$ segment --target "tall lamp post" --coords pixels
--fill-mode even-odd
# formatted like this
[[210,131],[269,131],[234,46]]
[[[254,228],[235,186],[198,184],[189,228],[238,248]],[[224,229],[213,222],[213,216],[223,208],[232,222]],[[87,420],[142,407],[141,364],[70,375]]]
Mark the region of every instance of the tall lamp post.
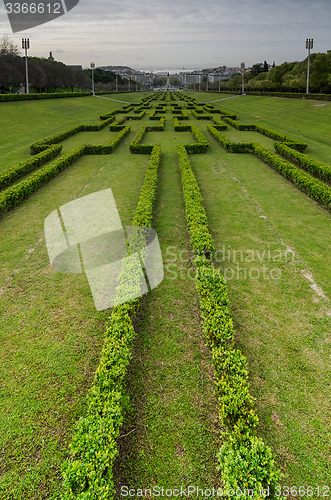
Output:
[[94,80],[94,75],[95,63],[91,63],[90,65],[92,72],[92,94],[95,95]]
[[243,61],[241,64],[242,83],[242,95],[244,95],[244,74],[245,64]]
[[29,38],[24,38],[26,39],[22,39],[22,48],[25,49],[25,63],[26,81],[26,94],[29,94],[29,90],[28,73],[28,64],[27,55],[27,51],[30,47],[30,43]]
[[306,39],[306,48],[308,51],[308,59],[307,74],[307,78],[306,93],[309,94],[309,84],[310,66],[310,50],[313,49],[313,39]]

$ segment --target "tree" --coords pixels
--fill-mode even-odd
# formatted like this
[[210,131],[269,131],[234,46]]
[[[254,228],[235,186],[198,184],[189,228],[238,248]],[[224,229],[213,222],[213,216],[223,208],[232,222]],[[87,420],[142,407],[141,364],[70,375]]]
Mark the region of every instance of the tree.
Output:
[[265,61],[264,60],[263,71],[264,72],[268,72],[269,70],[269,66],[267,62]]
[[254,77],[256,76],[260,73],[263,72],[263,64],[261,63],[257,63],[252,66],[250,74],[254,76]]
[[4,35],[0,41],[0,55],[10,55],[19,56],[19,50],[17,46],[12,42],[8,36],[9,35]]

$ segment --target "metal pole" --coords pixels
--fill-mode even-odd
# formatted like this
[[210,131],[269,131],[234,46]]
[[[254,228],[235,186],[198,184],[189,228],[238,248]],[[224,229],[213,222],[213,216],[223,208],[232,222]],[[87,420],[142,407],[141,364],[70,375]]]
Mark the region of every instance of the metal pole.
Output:
[[221,81],[220,74],[219,76],[219,93],[220,91],[220,85]]
[[208,92],[209,87],[208,83],[209,85],[209,76],[207,75],[206,90]]
[[116,92],[118,92],[118,75],[116,72]]
[[244,95],[244,72],[245,64],[243,61],[241,64],[242,81],[242,95]]
[[26,94],[29,94],[29,90],[28,73],[28,64],[27,55],[27,51],[30,47],[29,37],[28,39],[24,38],[26,39],[22,39],[22,48],[25,49],[25,64],[26,82]]
[[307,74],[307,78],[306,93],[309,94],[309,85],[310,67],[310,51],[313,47],[313,39],[306,39],[306,47],[308,50],[308,59]]
[[94,75],[95,63],[90,63],[90,67],[92,72],[92,94],[95,95],[94,77]]
[[131,80],[129,75],[129,83],[128,87],[129,93],[131,90],[131,84],[130,86]]

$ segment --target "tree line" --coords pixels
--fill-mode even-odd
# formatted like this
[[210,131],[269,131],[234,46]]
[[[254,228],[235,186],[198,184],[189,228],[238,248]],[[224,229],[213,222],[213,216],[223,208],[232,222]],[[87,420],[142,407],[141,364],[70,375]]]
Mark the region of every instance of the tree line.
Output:
[[[77,68],[68,66],[61,62],[56,61],[51,58],[28,57],[28,75],[30,92],[52,92],[70,90],[73,92],[78,90],[87,91],[91,90],[92,85],[91,78],[91,70],[84,70]],[[25,85],[25,58],[21,56],[18,47],[10,41],[9,37],[5,36],[0,41],[0,93],[14,93],[19,91],[19,89]],[[115,90],[116,74],[110,71],[105,71],[98,68],[94,71],[95,90]],[[118,75],[117,82],[119,89],[123,86],[124,80]]]
[[[307,72],[307,58],[300,62],[286,62],[278,66],[274,64],[269,68],[268,62],[254,64],[250,72],[244,73],[244,84],[246,90],[257,91],[301,92],[306,92]],[[331,89],[331,50],[326,53],[313,53],[310,57],[310,92],[317,93],[330,93]],[[240,90],[242,87],[242,75],[236,72],[228,81],[224,81],[220,83],[221,90]],[[208,84],[210,90],[219,88],[219,83]]]

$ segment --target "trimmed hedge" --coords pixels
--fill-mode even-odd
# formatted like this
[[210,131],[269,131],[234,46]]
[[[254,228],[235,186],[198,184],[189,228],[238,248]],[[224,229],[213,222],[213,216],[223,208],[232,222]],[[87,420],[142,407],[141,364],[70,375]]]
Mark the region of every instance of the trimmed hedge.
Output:
[[28,178],[13,186],[8,188],[0,193],[0,215],[4,214],[28,197],[42,185],[54,177],[80,157],[86,154],[107,154],[111,153],[130,130],[129,126],[123,128],[109,144],[105,146],[100,145],[84,145],[63,156],[29,176]]
[[0,174],[0,189],[4,189],[23,176],[31,172],[51,159],[55,157],[60,153],[62,149],[62,145],[55,145],[45,151],[43,151],[28,160],[24,162],[14,166],[8,169],[4,172]]
[[290,147],[299,151],[302,151],[306,149],[308,145],[307,144],[292,138],[286,135],[272,130],[260,125],[255,125],[256,129],[256,131],[264,135],[273,139],[287,143]]
[[235,128],[242,131],[245,130],[252,130],[256,131],[256,126],[253,124],[244,124],[240,123],[235,120],[230,118],[227,116],[222,116],[222,119],[228,123]]
[[287,144],[279,142],[274,143],[275,150],[287,159],[291,160],[294,163],[311,174],[326,182],[330,184],[331,182],[331,167],[295,150]]
[[178,146],[177,149],[182,179],[188,230],[195,255],[194,264],[197,271],[196,285],[199,298],[204,338],[212,351],[212,360],[215,372],[216,393],[218,398],[221,418],[226,430],[224,434],[225,441],[218,454],[224,490],[239,489],[243,491],[249,488],[255,490],[255,500],[259,499],[258,492],[260,487],[270,491],[269,499],[276,499],[275,493],[281,474],[276,468],[270,448],[259,438],[255,436],[258,419],[254,409],[254,401],[249,392],[249,383],[246,359],[240,351],[234,348],[234,331],[229,306],[229,301],[225,279],[213,267],[209,258],[212,254],[213,242],[207,224],[207,217],[203,207],[201,194],[190,164],[189,158],[184,146]]
[[193,249],[197,255],[205,255],[210,256],[214,250],[214,247],[210,233],[208,229],[207,216],[204,208],[202,204],[202,198],[195,178],[191,168],[186,146],[182,145],[177,145],[177,151],[182,177],[183,191],[185,200],[185,204],[187,223]]
[[140,129],[130,143],[129,148],[131,153],[138,154],[151,154],[154,146],[153,145],[141,144],[143,138],[147,131],[163,131],[164,129],[165,118],[161,118],[159,124],[160,125],[155,125],[145,126]]
[[55,135],[36,142],[30,146],[30,150],[31,154],[36,154],[49,148],[51,144],[56,144],[64,140],[69,137],[74,135],[80,132],[87,131],[98,131],[105,127],[114,120],[113,116],[107,118],[102,122],[98,124],[86,125],[80,124],[67,129]]
[[84,149],[84,154],[90,155],[95,154],[108,154],[112,153],[117,146],[124,138],[130,131],[131,127],[129,126],[120,126],[121,128],[118,134],[111,140],[109,144],[105,145],[88,145],[88,144],[84,146],[85,150]]
[[215,125],[214,126],[218,131],[227,130],[228,127],[223,123],[215,117],[212,117],[212,120]]
[[51,99],[58,98],[62,98],[81,97],[88,96],[92,95],[92,92],[75,92],[71,93],[41,93],[19,94],[0,94],[0,102],[18,101],[29,100]]
[[174,117],[173,120],[174,127],[176,131],[187,131],[191,130],[191,126],[186,124],[184,125],[179,123],[179,119],[178,117]]
[[[132,358],[132,344],[136,334],[132,322],[140,301],[136,300],[114,307],[106,333],[105,343],[101,355],[100,363],[95,376],[94,383],[88,394],[88,405],[86,415],[76,423],[73,439],[70,446],[71,452],[70,458],[64,462],[62,469],[64,480],[64,492],[62,496],[62,500],[82,499],[111,500],[114,494],[113,465],[118,453],[117,445],[120,429],[129,400],[125,388],[125,378],[128,366]],[[133,220],[133,225],[150,226],[157,184],[157,172],[160,161],[161,151],[159,146],[154,146],[146,173],[135,216]],[[123,265],[121,277],[125,282],[128,275],[131,281],[136,277],[132,273],[132,269],[126,269]]]
[[299,168],[291,164],[274,153],[255,143],[254,148],[254,153],[261,159],[296,185],[303,191],[318,202],[322,204],[326,209],[331,210],[331,188],[321,181],[316,179]]
[[191,112],[194,117],[199,120],[211,120],[212,118],[212,116],[210,115],[203,114],[193,109]]
[[252,131],[256,131],[268,137],[282,141],[288,144],[293,148],[297,150],[302,151],[307,148],[307,144],[292,138],[286,135],[273,130],[267,128],[263,126],[254,124],[243,124],[226,116],[222,116],[223,121],[225,121],[235,128],[241,131],[249,130]]
[[191,131],[194,137],[197,141],[197,143],[191,144],[185,144],[185,148],[188,153],[204,153],[208,150],[209,143],[203,134],[196,126],[192,125],[191,126]]
[[73,162],[84,154],[85,146],[82,146],[77,149],[63,156],[62,157],[29,176],[27,179],[22,181],[16,185],[8,188],[4,191],[0,193],[0,216],[20,203],[34,192],[43,184],[56,176],[60,172],[73,163]]
[[[138,113],[134,115],[128,115],[126,116],[126,120],[139,120],[146,114],[146,110],[142,110],[142,111]],[[134,112],[136,113],[136,111]]]
[[231,141],[221,134],[219,130],[214,126],[208,124],[208,130],[221,145],[228,151],[232,153],[248,153],[254,151],[254,143],[236,143]]

